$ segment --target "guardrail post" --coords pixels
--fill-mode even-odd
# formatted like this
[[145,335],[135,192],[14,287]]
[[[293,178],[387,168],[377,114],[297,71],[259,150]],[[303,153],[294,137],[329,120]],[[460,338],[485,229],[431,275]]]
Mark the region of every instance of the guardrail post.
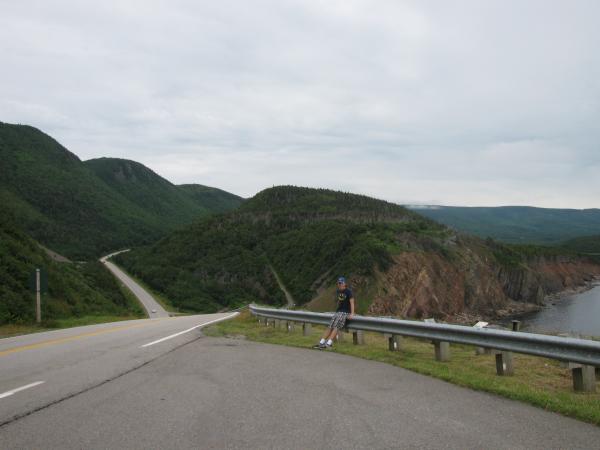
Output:
[[450,349],[449,342],[441,341],[433,341],[435,349],[435,359],[438,361],[445,362],[450,360]]
[[281,320],[279,319],[274,319],[274,328],[280,328],[281,326]]
[[505,351],[501,351],[495,355],[497,375],[503,376],[506,375],[514,375],[513,356],[512,352]]
[[295,323],[292,321],[288,321],[287,324],[287,328],[286,326],[288,333],[289,333],[293,332],[295,328]]
[[363,345],[364,343],[364,332],[361,330],[357,330],[353,331],[353,344],[356,345]]
[[389,351],[400,351],[401,348],[402,336],[398,335],[392,335],[388,337],[388,347]]
[[310,323],[303,323],[302,327],[303,329],[303,336],[310,336],[312,331],[312,327]]
[[[512,375],[514,374],[513,353],[508,351],[501,351],[495,354],[497,375],[501,376]],[[519,331],[521,322],[517,320],[512,320],[512,331],[517,332]]]
[[594,366],[584,365],[579,366],[581,367],[576,367],[572,368],[573,383],[573,387],[575,391],[586,392],[595,392],[596,383],[595,368]]

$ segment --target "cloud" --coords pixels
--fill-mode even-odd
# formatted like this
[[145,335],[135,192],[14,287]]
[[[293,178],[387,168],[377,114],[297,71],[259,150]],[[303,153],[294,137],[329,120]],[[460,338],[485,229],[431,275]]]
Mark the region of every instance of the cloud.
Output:
[[595,19],[600,14],[600,4],[592,1],[559,2],[475,1],[444,2],[290,1],[262,0],[250,3],[234,1],[43,2],[25,1],[5,3],[0,21],[0,50],[4,58],[0,79],[0,120],[32,124],[49,133],[81,157],[115,156],[138,160],[172,181],[214,185],[247,196],[272,185],[288,183],[348,190],[400,202],[459,204],[531,204],[556,207],[599,207],[600,185],[597,180],[600,106],[600,57],[595,47],[600,35]]

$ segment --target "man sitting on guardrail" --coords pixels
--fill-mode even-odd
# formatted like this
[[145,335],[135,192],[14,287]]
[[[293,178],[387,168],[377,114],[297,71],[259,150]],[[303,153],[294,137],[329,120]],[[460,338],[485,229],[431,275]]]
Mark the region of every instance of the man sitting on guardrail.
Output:
[[347,287],[346,280],[343,276],[338,278],[336,294],[337,308],[325,333],[318,344],[317,344],[312,348],[325,349],[330,349],[336,336],[340,329],[344,328],[347,320],[352,318],[354,314],[355,303],[352,291]]

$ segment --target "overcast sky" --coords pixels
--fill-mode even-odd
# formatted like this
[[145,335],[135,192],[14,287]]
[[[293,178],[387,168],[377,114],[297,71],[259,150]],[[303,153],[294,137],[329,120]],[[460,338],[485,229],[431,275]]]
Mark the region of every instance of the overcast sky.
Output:
[[331,188],[370,195],[395,202],[460,205],[524,205],[583,208],[600,207],[600,1],[586,1],[448,1],[260,0],[248,1],[0,0],[0,122],[31,124],[51,135],[82,159],[109,156],[138,160],[174,183],[199,183],[218,187],[246,197],[272,185],[287,184]]

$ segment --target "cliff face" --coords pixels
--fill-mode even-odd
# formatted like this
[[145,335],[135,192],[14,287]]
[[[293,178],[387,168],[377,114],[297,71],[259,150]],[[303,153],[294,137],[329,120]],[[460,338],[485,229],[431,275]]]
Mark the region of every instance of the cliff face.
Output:
[[[449,320],[462,316],[473,316],[494,318],[536,309],[547,295],[582,286],[600,275],[600,266],[583,259],[558,257],[550,259],[538,258],[517,267],[508,269],[500,266],[477,252],[469,252],[457,260],[449,261],[434,253],[404,253],[396,256],[393,265],[385,272],[378,272],[374,280],[375,288],[371,285],[372,300],[367,313],[374,315],[390,315],[413,318],[434,317]],[[359,293],[365,290],[365,280],[356,280],[355,285]]]

